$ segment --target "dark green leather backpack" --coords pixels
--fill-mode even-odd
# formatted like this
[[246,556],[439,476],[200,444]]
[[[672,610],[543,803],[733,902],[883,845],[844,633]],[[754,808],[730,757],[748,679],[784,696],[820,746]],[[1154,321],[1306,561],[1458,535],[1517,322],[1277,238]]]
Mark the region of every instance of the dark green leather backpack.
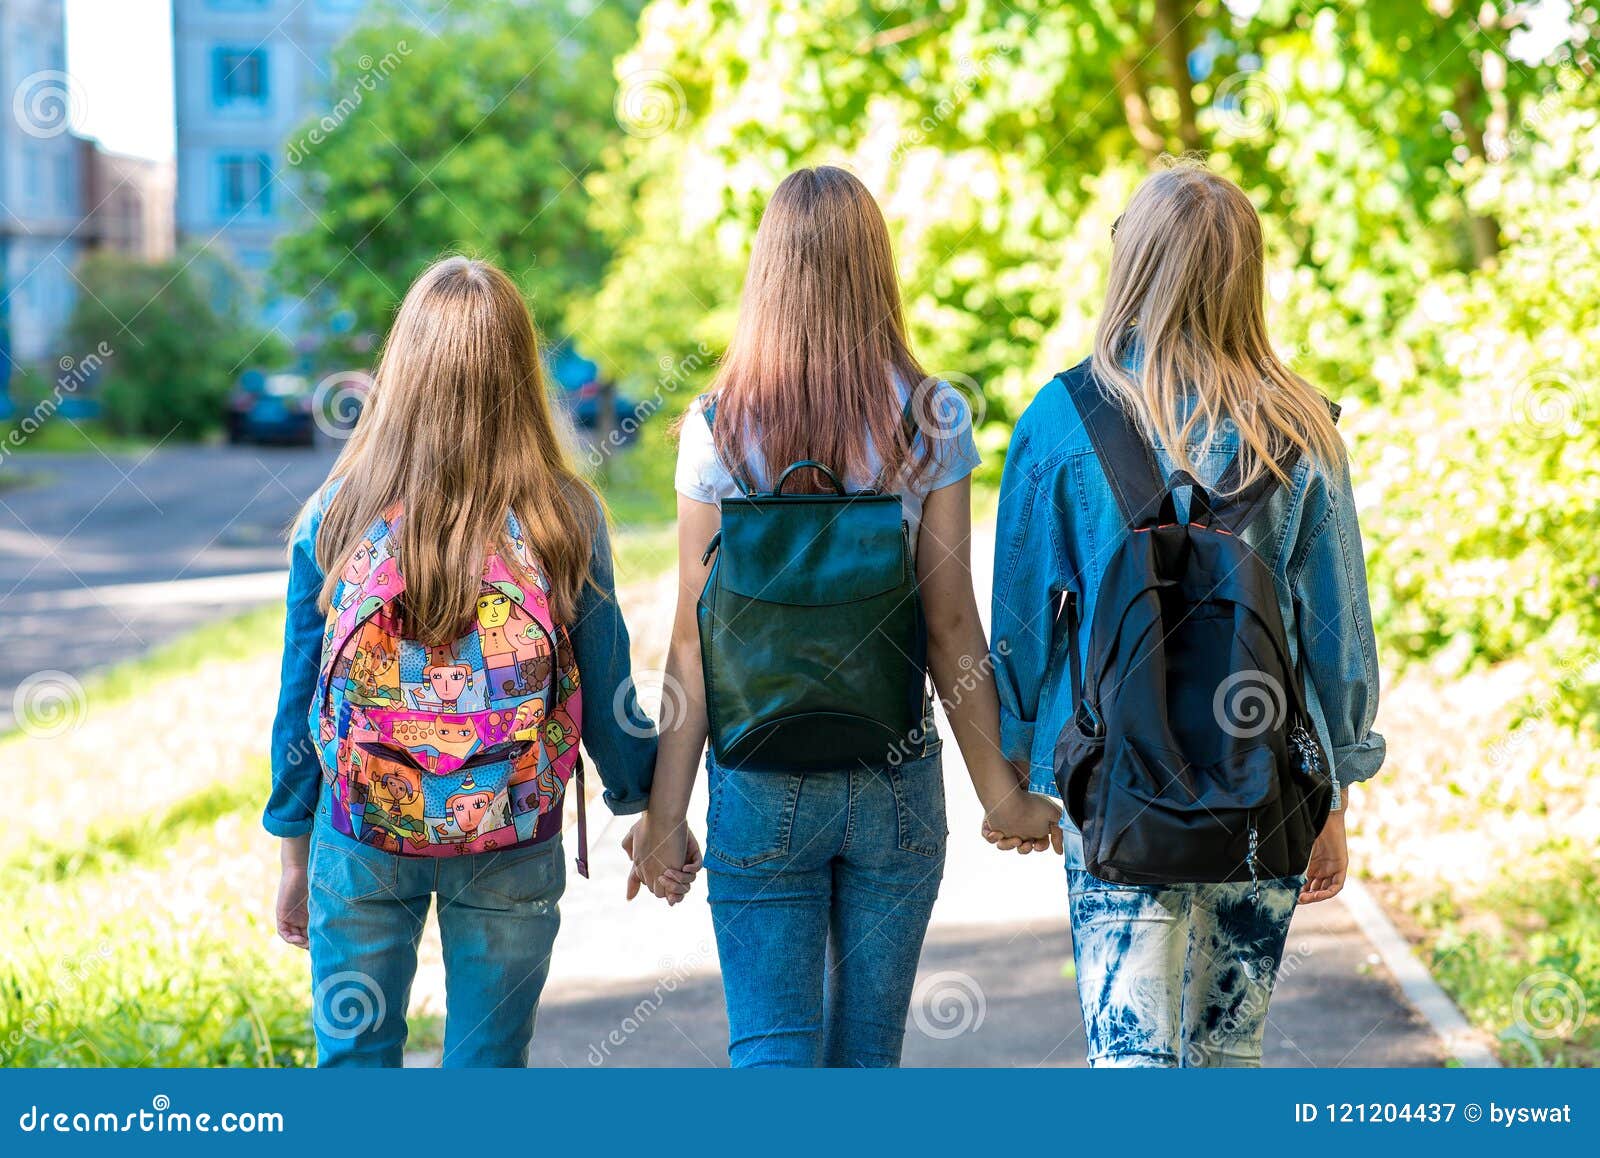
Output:
[[[900,496],[881,487],[850,494],[830,468],[806,459],[783,470],[771,492],[758,492],[735,472],[742,495],[721,503],[721,528],[704,555],[717,554],[697,607],[711,746],[716,762],[726,768],[796,772],[884,764],[895,750],[921,743],[926,679],[926,632]],[[832,494],[785,494],[785,482],[805,467],[818,471],[832,486]],[[715,401],[701,400],[707,425],[714,424]]]

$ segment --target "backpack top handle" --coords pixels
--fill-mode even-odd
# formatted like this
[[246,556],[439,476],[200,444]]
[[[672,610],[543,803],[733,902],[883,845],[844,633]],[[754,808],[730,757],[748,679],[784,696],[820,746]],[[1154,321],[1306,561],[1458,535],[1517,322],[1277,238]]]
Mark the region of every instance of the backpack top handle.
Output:
[[834,471],[820,462],[808,459],[804,459],[793,463],[783,471],[772,492],[773,497],[782,497],[785,485],[789,478],[798,471],[806,469],[813,469],[822,474],[834,489],[835,494],[842,497],[846,493],[844,485]]
[[1229,533],[1229,529],[1217,516],[1215,503],[1202,484],[1187,471],[1179,469],[1166,482],[1164,491],[1135,519],[1132,530],[1144,531],[1177,523],[1176,490],[1185,486],[1191,487],[1188,525]]

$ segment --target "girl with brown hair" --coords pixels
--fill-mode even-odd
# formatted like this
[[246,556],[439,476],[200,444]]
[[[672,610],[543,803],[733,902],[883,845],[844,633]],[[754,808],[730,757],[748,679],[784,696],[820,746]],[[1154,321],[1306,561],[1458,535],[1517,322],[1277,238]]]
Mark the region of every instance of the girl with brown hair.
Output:
[[[779,185],[764,213],[752,251],[735,337],[713,385],[714,422],[698,402],[683,422],[676,483],[679,494],[679,598],[667,669],[668,687],[682,688],[685,710],[665,721],[649,816],[631,838],[637,878],[665,896],[674,884],[667,873],[689,859],[686,811],[709,730],[696,606],[709,574],[706,549],[721,526],[721,503],[749,486],[770,489],[785,466],[808,459],[830,468],[852,491],[880,487],[898,494],[927,624],[927,664],[992,827],[1030,849],[1049,847],[1059,809],[1027,789],[1000,753],[998,709],[970,573],[970,472],[979,462],[966,404],[951,386],[925,374],[909,348],[887,227],[873,198],[856,178],[839,168],[821,167],[793,172]],[[940,741],[926,700],[923,727],[872,765],[841,759],[833,770],[798,772],[724,767],[708,756],[710,791],[706,866],[730,1024],[730,1059],[735,1066],[897,1065],[918,959],[943,870],[946,830]],[[821,489],[821,473],[802,469],[800,491]]]

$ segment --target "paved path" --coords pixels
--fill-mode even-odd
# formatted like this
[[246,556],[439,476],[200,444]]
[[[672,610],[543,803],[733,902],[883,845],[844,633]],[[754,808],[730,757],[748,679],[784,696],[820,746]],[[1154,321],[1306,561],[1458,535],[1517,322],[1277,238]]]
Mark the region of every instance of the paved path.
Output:
[[[904,1057],[907,1065],[1083,1065],[1083,1034],[1073,985],[1064,878],[1059,857],[1001,857],[978,837],[978,808],[953,745],[946,745],[951,833],[946,876],[921,964]],[[616,844],[627,825],[616,819],[606,830],[592,833],[592,880],[573,877],[562,905],[563,925],[534,1043],[533,1060],[540,1065],[725,1065],[726,1024],[705,888],[673,910],[645,896],[626,906],[622,898],[626,863]],[[1342,904],[1338,902],[1301,909],[1291,930],[1284,977],[1272,1007],[1266,1046],[1266,1064],[1278,1066],[1438,1066],[1445,1060],[1439,1041],[1407,1003]],[[704,817],[703,786],[693,816]]]
[[14,689],[30,674],[51,668],[77,676],[142,653],[205,620],[283,597],[284,530],[330,468],[337,448],[300,449],[169,446],[150,454],[12,455],[0,468],[0,630],[7,644],[0,652],[0,730],[9,725]]
[[[921,963],[904,1052],[907,1065],[988,1066],[1083,1066],[1085,1042],[1075,994],[1062,862],[1058,857],[1001,855],[978,837],[980,810],[954,743],[945,744],[950,839],[946,875]],[[563,922],[532,1052],[536,1065],[726,1065],[726,1026],[704,882],[688,901],[672,909],[646,896],[626,906],[622,898],[627,864],[616,843],[628,825],[617,819],[592,836],[592,881],[573,876],[562,905]],[[1274,1066],[1440,1066],[1446,1060],[1441,1041],[1411,1006],[1342,901],[1301,908],[1294,920],[1266,1037],[1265,1062]],[[648,599],[649,616],[629,619],[646,640],[667,630],[656,620],[670,614],[670,590]],[[974,545],[981,605],[986,607],[992,542]],[[702,835],[705,806],[703,774],[691,814]]]

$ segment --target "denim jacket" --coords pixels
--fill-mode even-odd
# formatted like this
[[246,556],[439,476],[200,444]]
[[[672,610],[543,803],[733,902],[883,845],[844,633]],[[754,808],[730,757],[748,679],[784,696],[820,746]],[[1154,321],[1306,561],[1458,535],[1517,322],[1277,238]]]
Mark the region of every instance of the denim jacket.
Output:
[[[1103,571],[1126,531],[1117,504],[1073,401],[1063,384],[1053,379],[1036,396],[1015,428],[1004,469],[997,527],[991,635],[1005,756],[1028,763],[1032,790],[1054,794],[1054,749],[1061,729],[1072,718],[1067,624],[1057,615],[1067,593],[1075,593],[1080,625],[1091,624]],[[1385,759],[1385,742],[1373,729],[1379,681],[1362,546],[1347,462],[1342,460],[1324,476],[1303,459],[1246,532],[1245,539],[1272,571],[1293,660],[1305,686],[1308,709],[1334,769],[1336,808],[1342,804],[1342,787],[1374,776]],[[1214,485],[1238,449],[1238,433],[1227,423],[1207,443],[1189,448],[1201,484]],[[1169,454],[1157,447],[1158,464],[1166,476],[1175,469]],[[1089,631],[1079,631],[1080,663],[1087,663]],[[1177,495],[1180,518],[1187,520],[1187,490]]]
[[[603,520],[594,541],[590,565],[594,585],[585,585],[570,633],[590,711],[585,722],[598,721],[602,726],[584,726],[580,740],[598,768],[605,787],[605,802],[616,815],[633,814],[646,809],[658,742],[654,726],[639,707],[631,673],[629,634],[615,596],[610,542]],[[271,793],[262,821],[269,834],[281,837],[301,836],[311,831],[323,779],[321,766],[308,732],[307,718],[320,667],[326,615],[317,606],[325,575],[316,562],[316,536],[336,483],[307,505],[291,535],[291,557],[280,696],[271,736]]]

